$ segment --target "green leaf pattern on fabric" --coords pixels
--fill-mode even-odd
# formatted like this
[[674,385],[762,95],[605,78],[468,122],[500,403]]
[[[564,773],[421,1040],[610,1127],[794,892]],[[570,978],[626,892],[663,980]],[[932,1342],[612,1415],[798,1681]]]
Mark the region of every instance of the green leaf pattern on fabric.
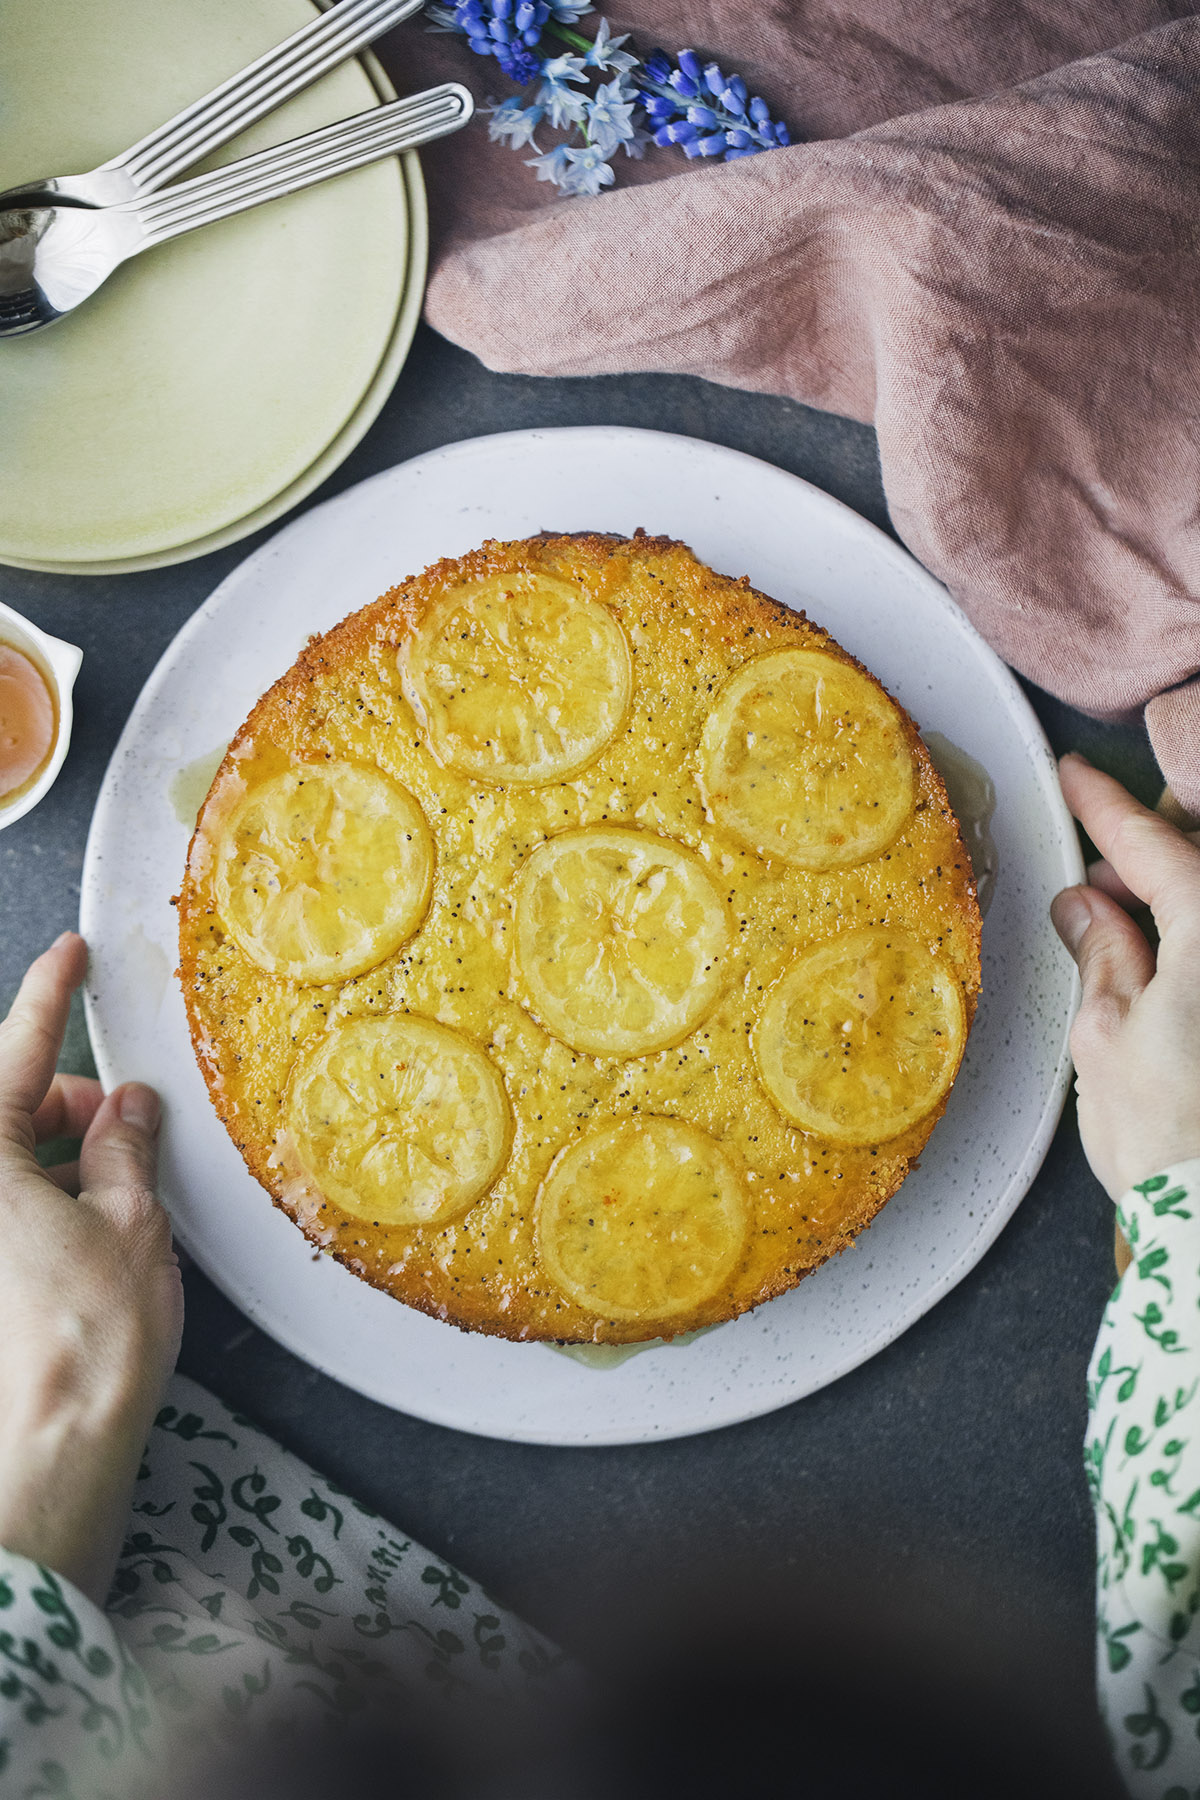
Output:
[[574,1676],[559,1652],[462,1576],[286,1452],[194,1384],[176,1376],[154,1426],[139,1477],[129,1532],[105,1611],[52,1572],[0,1549],[0,1792],[17,1800],[132,1800],[157,1789],[164,1760],[239,1734],[324,1716],[333,1726],[393,1705],[398,1692],[434,1693],[444,1705],[461,1694],[508,1703]]
[[1097,1519],[1097,1666],[1101,1703],[1123,1781],[1134,1800],[1200,1800],[1200,1434],[1200,1162],[1188,1162],[1140,1182],[1118,1205],[1118,1220],[1134,1258],[1106,1309],[1087,1377],[1089,1419],[1083,1462]]

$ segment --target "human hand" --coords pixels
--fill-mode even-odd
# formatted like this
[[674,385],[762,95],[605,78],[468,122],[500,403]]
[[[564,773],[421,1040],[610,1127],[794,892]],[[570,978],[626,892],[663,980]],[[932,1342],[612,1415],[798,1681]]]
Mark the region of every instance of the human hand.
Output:
[[[103,1098],[99,1083],[54,1072],[73,993],[86,971],[86,945],[76,934],[65,934],[30,967],[7,1019],[0,1023],[0,1318],[3,1322],[3,1354],[0,1358],[0,1544],[59,1573],[102,1605],[115,1569],[141,1455],[178,1350],[183,1311],[182,1288],[166,1216],[154,1193],[158,1100],[152,1089],[131,1083]],[[83,1137],[78,1164],[43,1171],[34,1157],[35,1144],[62,1135]]]
[[[1200,1156],[1200,848],[1180,831],[1133,799],[1119,783],[1073,754],[1061,759],[1060,776],[1066,801],[1105,859],[1090,870],[1090,885],[1063,890],[1050,908],[1054,925],[1080,969],[1084,997],[1070,1036],[1076,1068],[1080,1133],[1091,1168],[1115,1201],[1137,1182],[1174,1163]],[[1157,954],[1126,908],[1149,906],[1159,935]]]

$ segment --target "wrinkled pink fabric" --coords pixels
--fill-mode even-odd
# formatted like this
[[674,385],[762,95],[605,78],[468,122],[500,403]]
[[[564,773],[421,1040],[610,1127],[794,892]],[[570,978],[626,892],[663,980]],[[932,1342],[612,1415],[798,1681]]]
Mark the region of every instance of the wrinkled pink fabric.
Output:
[[[627,0],[606,15],[644,47],[693,45],[740,73],[807,142],[732,164],[692,163],[652,147],[641,165],[619,157],[619,186],[598,198],[563,201],[479,124],[425,153],[434,239],[428,322],[497,370],[553,375],[640,371],[682,372],[795,399],[875,424],[890,514],[905,543],[947,585],[1000,654],[1039,684],[1102,719],[1145,719],[1166,778],[1189,811],[1200,812],[1200,9],[1156,0],[859,0],[778,0],[748,8],[731,0],[648,0],[633,13]],[[512,91],[459,40],[408,28],[388,39],[383,55],[403,86],[460,76],[479,94]]]

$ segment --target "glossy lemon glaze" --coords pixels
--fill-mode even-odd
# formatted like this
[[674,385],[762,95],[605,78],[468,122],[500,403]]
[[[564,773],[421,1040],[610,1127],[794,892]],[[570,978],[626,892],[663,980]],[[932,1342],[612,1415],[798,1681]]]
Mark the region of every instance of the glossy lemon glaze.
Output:
[[[859,865],[812,870],[758,854],[706,807],[700,780],[701,736],[726,684],[752,657],[791,647],[856,667],[817,626],[701,566],[684,547],[663,540],[580,538],[493,545],[407,582],[312,645],[258,705],[231,745],[201,815],[180,900],[181,973],[198,1056],[216,1106],[253,1172],[314,1240],[364,1278],[442,1319],[512,1337],[623,1344],[712,1324],[784,1290],[849,1242],[897,1187],[930,1133],[943,1101],[890,1141],[841,1145],[791,1124],[765,1091],[752,1045],[767,994],[807,945],[868,925],[897,926],[923,947],[960,989],[968,1021],[979,985],[979,920],[969,862],[938,775],[906,715],[890,710],[911,757],[912,809],[888,846]],[[253,790],[304,763],[348,762],[380,771],[415,799],[433,834],[434,868],[427,909],[408,940],[364,974],[319,986],[268,973],[241,950],[219,910],[215,879],[230,826]],[[703,873],[728,925],[722,977],[670,1047],[607,1056],[569,1045],[538,1011],[538,971],[515,955],[516,913],[526,862],[548,839],[590,827],[652,835],[682,849]],[[448,1029],[498,1070],[512,1115],[506,1162],[494,1182],[454,1217],[423,1225],[389,1223],[339,1205],[302,1144],[304,1121],[288,1117],[295,1069],[346,1023],[410,1014]],[[629,649],[630,686],[620,713],[593,693],[583,714],[591,762],[543,786],[462,772],[470,758],[412,710],[413,646],[425,619],[443,621],[462,590],[529,595],[541,578],[603,610]],[[564,1259],[537,1249],[537,1199],[553,1163],[592,1134],[649,1118],[677,1120],[712,1139],[740,1185],[747,1223],[732,1264],[711,1256],[720,1284],[678,1310],[639,1299],[634,1316],[607,1316],[552,1276]],[[573,750],[558,736],[552,750],[568,766]],[[586,642],[612,643],[604,629]]]

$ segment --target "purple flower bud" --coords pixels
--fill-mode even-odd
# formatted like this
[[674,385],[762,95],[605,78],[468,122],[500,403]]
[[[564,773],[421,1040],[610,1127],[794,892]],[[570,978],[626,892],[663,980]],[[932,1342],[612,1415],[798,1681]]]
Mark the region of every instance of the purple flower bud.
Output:
[[744,106],[736,93],[731,86],[725,88],[719,97],[721,105],[730,113],[735,116],[744,116]]
[[702,77],[702,69],[699,59],[694,50],[690,49],[684,49],[679,52],[678,61],[679,67],[688,78],[694,82],[699,83]]
[[540,61],[531,49],[518,42],[506,47],[498,47],[496,53],[500,65],[505,74],[517,85],[524,86],[533,80],[540,72]]
[[762,97],[754,97],[749,104],[749,115],[754,122],[760,126],[769,123],[770,119],[769,107]]
[[[735,75],[730,78],[727,91],[731,92],[735,97],[738,110],[743,110],[748,96],[748,90],[745,82],[739,75]],[[499,4],[499,0],[494,0],[494,4]]]
[[783,148],[790,145],[792,141],[789,130],[784,122],[780,121],[775,123],[774,132],[776,143]]
[[726,148],[726,136],[722,131],[699,138],[699,148],[701,155],[707,157],[722,154]]
[[666,148],[674,141],[670,134],[670,127],[665,125],[660,127],[653,132],[653,140],[658,147]]
[[684,120],[677,120],[668,125],[666,129],[669,142],[685,144],[695,139],[698,135],[696,126]]
[[494,18],[501,20],[506,20],[511,17],[513,10],[513,0],[490,0],[490,7]]
[[752,144],[744,148],[731,148],[726,151],[724,160],[728,162],[761,153],[761,146]]
[[523,33],[529,30],[534,26],[536,18],[536,12],[531,0],[521,0],[521,4],[517,6],[514,16],[514,23],[518,31]]
[[641,96],[641,101],[646,110],[649,117],[653,120],[665,120],[671,117],[676,110],[675,103],[666,97],[643,92]]
[[687,113],[688,120],[697,126],[710,130],[717,128],[719,124],[718,115],[709,107],[697,104],[688,106]]
[[671,73],[671,64],[665,53],[660,49],[654,49],[644,59],[644,67],[648,78],[655,82],[664,83],[669,80]]
[[685,155],[690,159],[695,159],[703,154],[700,147],[700,139],[694,139],[682,145]]
[[697,97],[698,91],[696,84],[678,68],[671,73],[669,85],[678,93],[687,99],[693,99]]
[[473,36],[468,39],[469,46],[477,55],[490,56],[493,50],[493,43],[488,35],[482,36]]
[[488,28],[490,36],[497,42],[506,44],[511,41],[513,34],[512,28],[503,20],[493,19]]
[[468,21],[484,19],[485,9],[481,0],[461,0],[456,9],[460,25],[466,30]]
[[730,148],[742,149],[748,146],[752,141],[749,133],[741,128],[733,128],[725,132],[726,142]]
[[726,80],[718,65],[714,62],[707,65],[704,70],[704,83],[713,95],[720,95],[726,86]]

